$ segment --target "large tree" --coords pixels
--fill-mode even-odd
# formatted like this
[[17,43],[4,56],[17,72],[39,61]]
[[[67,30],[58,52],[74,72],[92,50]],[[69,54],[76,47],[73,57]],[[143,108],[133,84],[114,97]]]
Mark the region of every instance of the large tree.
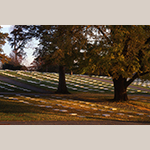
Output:
[[[66,67],[72,69],[73,66],[77,58],[80,57],[80,51],[81,49],[85,49],[87,41],[86,29],[87,27],[86,26],[70,25],[32,25],[30,26],[15,26],[15,28],[21,28],[21,31],[24,31],[23,35],[27,35],[23,39],[25,39],[25,42],[27,42],[29,37],[29,40],[32,36],[33,37],[39,40],[39,45],[36,49],[35,53],[34,53],[37,58],[41,58],[41,61],[48,65],[58,65],[59,67],[59,84],[56,93],[62,93],[64,94],[69,93],[67,89],[65,78],[65,69]],[[18,33],[17,36],[17,45],[22,39],[22,36],[21,38],[22,33]],[[15,35],[16,34],[13,34],[17,32],[13,32],[11,34]],[[23,45],[23,49],[25,45],[25,43],[24,42]],[[11,43],[14,45],[15,47],[15,43]],[[15,36],[14,35],[14,39],[15,39]]]
[[39,47],[36,49],[36,53],[38,56],[40,55],[46,64],[53,65],[58,65],[59,67],[59,84],[56,93],[62,93],[64,94],[69,93],[66,86],[65,75],[65,69],[66,67],[70,69],[70,71],[73,67],[75,63],[75,62],[80,55],[80,51],[81,49],[86,47],[87,40],[85,32],[85,26],[67,25],[59,25],[57,26],[41,26],[40,29],[42,29],[42,34],[41,34]]
[[83,68],[87,71],[87,70],[91,73],[96,73],[100,72],[104,74],[112,77],[114,85],[114,100],[117,101],[126,101],[128,100],[127,93],[127,87],[137,78],[139,78],[146,74],[150,73],[150,26],[140,25],[105,25],[102,26],[90,26],[95,30],[96,28],[97,34],[97,39],[96,39],[94,44],[89,48],[85,54],[85,63],[89,65]]

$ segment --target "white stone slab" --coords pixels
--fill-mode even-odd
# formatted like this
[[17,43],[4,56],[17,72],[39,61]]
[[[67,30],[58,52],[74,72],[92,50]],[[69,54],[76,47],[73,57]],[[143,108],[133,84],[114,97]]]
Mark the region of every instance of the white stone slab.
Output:
[[145,114],[142,113],[138,113],[135,115],[141,116]]
[[45,105],[37,105],[40,107],[45,107]]
[[89,106],[85,106],[83,107],[89,109],[90,107]]
[[68,109],[75,109],[72,107],[68,107]]
[[18,100],[18,98],[14,98],[11,100]]
[[68,108],[68,106],[64,106],[62,105],[63,108]]
[[59,109],[53,109],[53,111],[59,111]]
[[108,114],[102,114],[102,116],[107,117],[111,116]]
[[29,102],[28,102],[24,102],[22,103],[29,104]]
[[95,106],[95,104],[91,104],[88,106]]
[[84,107],[84,105],[79,105],[79,107]]
[[115,113],[112,111],[106,111],[109,113]]
[[147,115],[147,117],[150,117],[150,115]]
[[78,114],[76,113],[68,113],[71,115],[76,116]]
[[60,104],[56,104],[56,106],[63,106]]
[[92,115],[101,115],[99,113],[95,113]]
[[51,106],[44,106],[47,108],[54,108]]
[[84,118],[85,118],[85,116],[79,116],[77,117]]
[[117,115],[125,115],[122,113],[117,113]]
[[103,108],[110,108],[107,106],[103,106]]
[[91,113],[88,111],[84,112],[87,113]]
[[73,105],[77,105],[79,104],[73,103]]
[[32,97],[27,97],[25,98],[30,99]]
[[117,108],[110,108],[110,110],[117,110]]
[[135,117],[132,115],[126,115],[129,117]]
[[39,95],[35,95],[35,97],[41,97]]
[[85,104],[91,104],[89,102],[85,102]]
[[19,100],[19,102],[24,102],[24,100]]
[[106,111],[103,109],[99,109],[99,111]]
[[96,108],[90,108],[93,110],[99,110]]
[[66,110],[60,110],[60,112],[69,112]]
[[77,109],[75,110],[77,111],[81,111],[83,110]]

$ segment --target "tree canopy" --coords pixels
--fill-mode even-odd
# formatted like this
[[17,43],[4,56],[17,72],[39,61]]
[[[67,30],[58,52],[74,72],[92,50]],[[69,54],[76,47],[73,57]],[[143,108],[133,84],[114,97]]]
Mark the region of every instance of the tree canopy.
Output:
[[[7,42],[5,41],[8,35],[9,34],[0,32],[0,61],[3,63],[7,62],[9,59],[6,55],[2,53],[3,51],[2,46]],[[0,25],[0,31],[2,27]]]
[[[136,78],[139,78],[144,75],[150,72],[150,27],[145,25],[106,25],[104,26],[92,26],[92,28],[97,29],[97,38],[91,48],[89,48],[85,54],[85,62],[89,64],[83,69],[90,71],[88,72],[91,73],[97,73],[101,72],[105,74],[106,75],[111,76],[114,82],[120,81],[117,85],[123,81],[120,80],[124,80],[122,84],[118,87],[123,86],[125,89],[124,88],[124,93],[126,93],[126,89]],[[121,98],[118,97],[117,100],[127,100],[127,97]],[[121,91],[118,91],[120,89],[117,89],[118,93],[121,93]]]

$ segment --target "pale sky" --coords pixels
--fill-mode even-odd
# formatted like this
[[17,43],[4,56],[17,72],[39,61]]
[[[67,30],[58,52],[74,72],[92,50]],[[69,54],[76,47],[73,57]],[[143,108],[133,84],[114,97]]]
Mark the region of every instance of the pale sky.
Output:
[[[27,55],[24,61],[23,62],[24,65],[29,66],[32,61],[34,60],[34,56],[31,54],[33,54],[36,41],[34,41],[31,43],[29,44],[32,45],[33,48],[31,48],[25,49],[26,55]],[[0,26],[4,28],[1,28],[1,32],[8,33],[10,33],[11,29],[12,31],[13,25],[0,25]],[[10,53],[12,49],[11,48],[9,44],[8,43],[7,41],[3,47],[3,50],[6,55],[9,56]],[[34,44],[34,48],[33,46]]]

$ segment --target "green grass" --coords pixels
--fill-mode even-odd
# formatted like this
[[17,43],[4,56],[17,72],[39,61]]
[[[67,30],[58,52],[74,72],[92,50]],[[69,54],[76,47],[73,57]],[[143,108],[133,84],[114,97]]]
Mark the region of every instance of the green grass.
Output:
[[[141,105],[135,103],[134,106],[132,102],[133,101],[125,102],[113,102],[111,101],[112,97],[112,95],[99,94],[79,93],[77,94],[73,93],[75,94],[63,95],[51,95],[48,97],[37,98],[33,97],[33,98],[28,97],[14,96],[14,98],[18,98],[18,100],[22,100],[31,104],[31,103],[35,105],[49,105],[53,107],[54,108],[49,108],[41,107],[25,104],[16,100],[11,100],[12,96],[8,99],[4,98],[0,98],[0,121],[67,121],[72,120],[76,121],[87,120],[95,121],[102,120],[114,120],[127,121],[131,121],[150,122],[150,117],[147,117],[147,115],[150,115],[150,108],[148,104],[147,107],[146,107],[141,104],[145,102],[141,102],[140,101]],[[53,111],[53,109],[64,109],[68,111],[68,112]],[[117,108],[117,110],[114,110],[114,113],[109,113],[110,109],[111,108]],[[76,113],[79,115],[78,116],[72,116],[68,114],[70,113]],[[103,114],[108,114],[112,115],[109,117],[105,117],[101,115]],[[138,113],[142,113],[145,115],[141,116],[137,116],[136,114]],[[104,109],[104,111],[94,110],[91,108],[100,109]],[[116,114],[119,113],[124,113],[124,115],[122,116]],[[57,96],[62,98],[54,98],[50,96]],[[131,118],[126,115],[131,115],[135,116]],[[85,116],[85,118],[81,118],[77,117],[80,116]],[[64,108],[61,106],[65,106],[69,108]],[[75,109],[70,109],[71,106]],[[68,100],[70,99],[74,99],[72,101]],[[93,115],[96,114],[99,113],[99,115]],[[91,113],[86,113],[87,111]],[[82,111],[77,111],[77,110],[81,110]]]

